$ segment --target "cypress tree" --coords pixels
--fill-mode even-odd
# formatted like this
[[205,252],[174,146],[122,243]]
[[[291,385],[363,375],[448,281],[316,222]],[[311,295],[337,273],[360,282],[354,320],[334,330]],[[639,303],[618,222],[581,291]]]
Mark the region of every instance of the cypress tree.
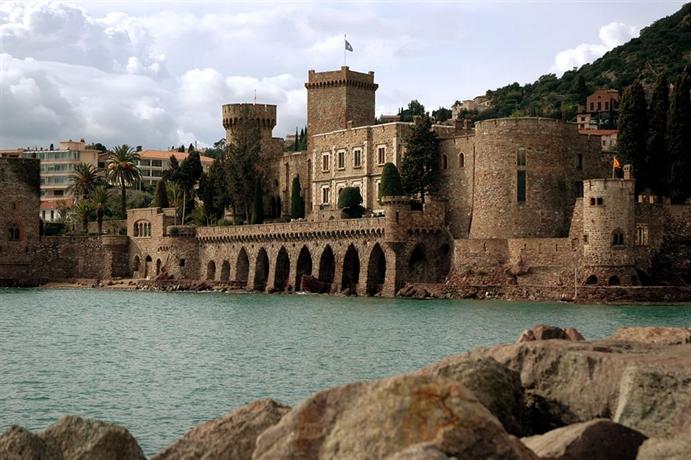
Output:
[[337,207],[342,210],[341,215],[342,218],[361,218],[365,209],[361,206],[363,199],[359,187],[346,187],[341,190],[338,200]]
[[299,149],[299,141],[300,141],[298,132],[298,128],[296,127],[294,143],[293,147],[293,151],[298,151]]
[[396,166],[392,162],[387,162],[383,168],[381,181],[379,191],[379,200],[384,196],[399,196],[403,195],[403,188],[400,174]]
[[169,208],[169,202],[168,198],[166,182],[165,178],[161,178],[161,180],[157,183],[155,192],[154,205],[155,207],[164,208]]
[[669,109],[669,87],[667,78],[665,73],[661,73],[658,77],[655,85],[650,106],[648,119],[649,123],[648,148],[649,176],[649,184],[653,192],[659,196],[666,196],[668,193],[668,167],[669,161],[666,142],[667,120]]
[[301,190],[301,185],[298,176],[295,176],[292,181],[291,190],[291,218],[296,219],[304,218],[304,199],[300,196]]
[[262,224],[264,215],[263,202],[263,193],[261,181],[258,177],[255,183],[255,187],[252,206],[252,211],[250,223],[253,224]]
[[691,109],[690,84],[688,74],[686,70],[677,78],[672,95],[667,128],[667,141],[670,164],[669,181],[670,193],[673,203],[683,203],[691,194],[691,181],[689,177],[691,173]]
[[636,178],[636,191],[638,192],[649,186],[648,181],[649,177],[647,173],[648,162],[647,157],[647,139],[648,135],[647,122],[647,105],[643,88],[640,82],[636,81],[625,89],[621,101],[618,124],[619,130],[617,144],[622,165],[628,163],[633,165]]
[[404,191],[410,195],[418,195],[423,203],[425,194],[437,191],[435,187],[438,182],[440,151],[439,140],[436,134],[431,128],[431,120],[426,116],[413,127],[413,131],[406,142],[406,153],[401,163],[401,178]]

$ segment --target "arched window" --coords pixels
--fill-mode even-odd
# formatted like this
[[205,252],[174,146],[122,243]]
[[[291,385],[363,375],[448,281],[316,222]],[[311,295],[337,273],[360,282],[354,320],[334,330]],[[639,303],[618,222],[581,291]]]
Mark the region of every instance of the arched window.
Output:
[[585,284],[590,285],[595,285],[598,283],[598,279],[597,276],[593,275],[590,275],[586,280]]
[[619,229],[617,229],[613,231],[612,236],[612,246],[617,246],[615,247],[624,246],[624,236],[623,232]]
[[463,168],[465,165],[464,155],[461,151],[458,156],[458,163],[460,168]]
[[142,220],[135,223],[134,226],[134,237],[147,237],[151,236],[151,224],[147,221]]
[[17,224],[11,224],[8,229],[8,240],[11,241],[19,241],[21,235],[20,230]]

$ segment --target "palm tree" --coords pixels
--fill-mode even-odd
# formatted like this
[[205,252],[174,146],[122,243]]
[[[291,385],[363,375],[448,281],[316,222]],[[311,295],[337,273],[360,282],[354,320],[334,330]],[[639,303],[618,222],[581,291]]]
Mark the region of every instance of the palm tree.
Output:
[[121,188],[121,209],[123,218],[127,219],[126,210],[126,188],[140,180],[141,174],[137,164],[140,155],[134,151],[134,149],[125,144],[114,148],[109,154],[107,162],[106,172],[108,181],[112,184]]
[[88,201],[84,200],[78,202],[74,205],[72,209],[76,214],[80,221],[82,225],[83,232],[86,233],[88,232],[88,222],[89,216],[92,210],[91,205]]
[[101,177],[98,169],[94,165],[86,163],[79,163],[74,168],[74,172],[71,177],[72,183],[68,186],[68,191],[72,194],[76,201],[86,198],[101,182]]
[[108,189],[103,185],[102,185],[95,188],[92,192],[90,196],[90,203],[94,210],[95,209],[96,213],[98,228],[98,233],[102,235],[102,228],[104,211],[106,210],[110,194]]

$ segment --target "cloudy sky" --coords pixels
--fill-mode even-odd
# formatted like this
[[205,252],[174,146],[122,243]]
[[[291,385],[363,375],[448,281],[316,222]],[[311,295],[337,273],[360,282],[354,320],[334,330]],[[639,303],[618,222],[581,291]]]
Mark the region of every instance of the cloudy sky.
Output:
[[343,37],[346,33],[355,51],[348,54],[348,66],[357,71],[373,70],[380,87],[377,93],[377,114],[392,113],[415,97],[429,109],[450,105],[457,99],[469,98],[514,81],[526,83],[547,72],[560,72],[596,59],[610,49],[637,35],[642,27],[681,8],[683,1],[632,2],[497,1],[252,2],[131,1],[0,2],[0,147],[44,146],[62,139],[83,137],[89,142],[101,142],[109,146],[124,143],[158,149],[196,141],[207,146],[224,136],[219,113],[223,103],[253,101],[255,89],[258,102],[278,104],[278,125],[273,134],[280,137],[305,124],[306,94],[304,84],[308,69],[329,70],[343,66]]

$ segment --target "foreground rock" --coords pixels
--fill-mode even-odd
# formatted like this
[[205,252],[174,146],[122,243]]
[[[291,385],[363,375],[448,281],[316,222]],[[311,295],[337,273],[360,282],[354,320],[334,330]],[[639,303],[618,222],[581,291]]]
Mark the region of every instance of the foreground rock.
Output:
[[647,438],[641,433],[606,419],[598,419],[588,422],[576,424],[554,430],[544,434],[521,439],[525,445],[542,458],[548,458],[552,460],[636,460],[639,447]]
[[483,357],[474,357],[461,359],[447,359],[422,369],[420,374],[446,377],[458,382],[471,391],[478,399],[493,415],[497,417],[509,433],[519,436],[532,433],[524,428],[525,406],[519,373],[507,368],[491,358]]
[[651,438],[643,443],[638,452],[637,460],[688,460],[691,456],[691,438],[687,439],[661,439]]
[[625,327],[617,330],[609,339],[613,340],[630,341],[642,343],[674,345],[677,344],[686,344],[691,343],[691,328],[646,327]]
[[562,426],[587,421],[597,418],[610,418],[637,430],[650,437],[671,437],[691,431],[691,344],[663,345],[606,339],[592,342],[557,340],[532,341],[477,350],[450,359],[466,359],[480,356],[489,357],[519,373],[526,394],[540,399],[543,411]]
[[524,330],[518,338],[517,343],[539,340],[559,340],[584,341],[585,339],[581,333],[576,328],[563,328],[541,324],[537,324],[533,329]]
[[253,460],[280,459],[382,459],[399,454],[400,459],[423,458],[414,456],[415,452],[401,452],[418,444],[426,443],[425,449],[431,449],[441,454],[463,458],[537,459],[518,439],[506,433],[501,425],[471,392],[458,383],[447,378],[417,375],[405,375],[376,381],[355,383],[322,391],[306,399],[284,416],[278,424],[268,429],[258,437]]
[[144,455],[137,442],[125,428],[109,423],[84,419],[74,416],[64,416],[41,433],[33,434],[20,427],[13,427],[0,437],[0,458],[30,460],[145,460]]
[[154,456],[151,460],[182,460],[203,459],[207,460],[218,459],[248,460],[252,458],[257,436],[266,429],[276,424],[290,409],[289,407],[270,399],[262,399],[241,407],[220,418],[203,423],[187,433],[180,439]]

